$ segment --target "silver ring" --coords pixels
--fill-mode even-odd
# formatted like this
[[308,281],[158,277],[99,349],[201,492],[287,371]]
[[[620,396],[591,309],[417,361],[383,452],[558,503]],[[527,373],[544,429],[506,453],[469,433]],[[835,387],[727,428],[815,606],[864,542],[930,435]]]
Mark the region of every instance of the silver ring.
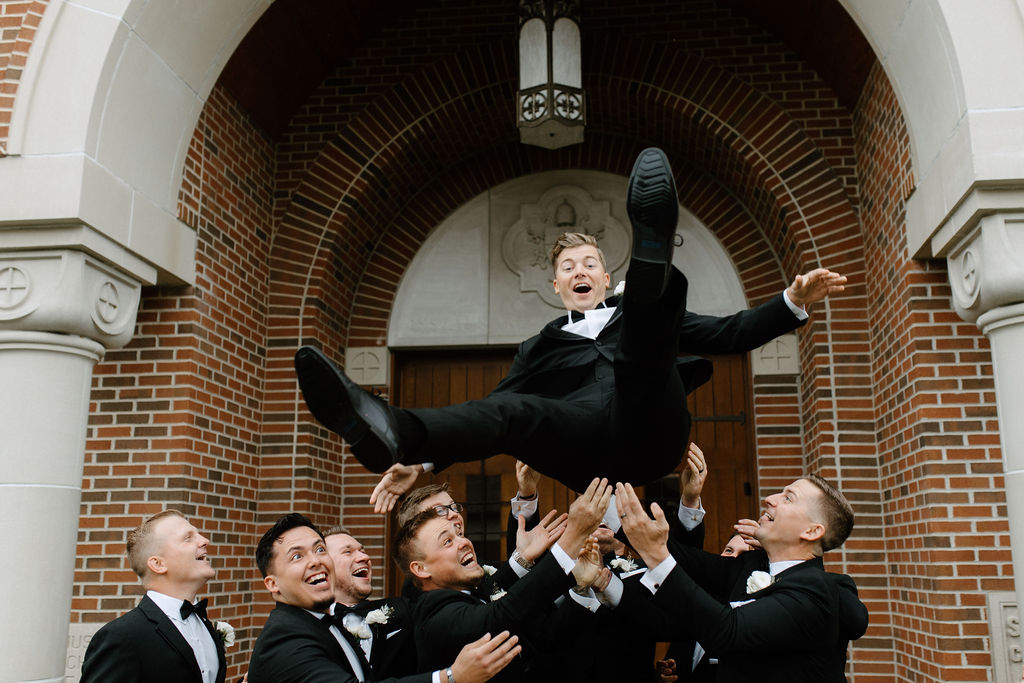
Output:
[[627,517],[629,515],[625,514],[621,514],[620,517],[620,519],[623,519]]

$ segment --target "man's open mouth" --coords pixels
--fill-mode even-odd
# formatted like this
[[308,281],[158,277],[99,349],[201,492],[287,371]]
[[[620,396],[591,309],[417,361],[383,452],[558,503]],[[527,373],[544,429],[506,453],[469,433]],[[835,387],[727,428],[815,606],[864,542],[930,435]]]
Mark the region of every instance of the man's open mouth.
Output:
[[370,573],[370,567],[361,567],[352,572],[352,575],[356,577],[363,578],[369,577]]
[[576,293],[588,293],[593,289],[590,285],[586,283],[579,283],[573,286],[573,291]]
[[327,574],[324,572],[318,572],[318,573],[311,575],[305,582],[311,585],[318,585],[323,583],[327,581]]
[[460,561],[462,566],[467,566],[475,561],[475,557],[473,553],[469,553],[463,557]]

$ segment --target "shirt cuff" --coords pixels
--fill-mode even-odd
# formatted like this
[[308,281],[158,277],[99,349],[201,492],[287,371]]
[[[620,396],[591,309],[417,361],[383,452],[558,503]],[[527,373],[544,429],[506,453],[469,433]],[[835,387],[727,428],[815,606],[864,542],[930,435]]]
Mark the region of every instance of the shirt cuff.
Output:
[[581,594],[573,590],[568,591],[569,598],[593,614],[600,608],[601,603],[595,594],[592,588],[588,588],[587,594]]
[[614,608],[618,606],[621,601],[623,590],[623,584],[619,576],[613,573],[610,581],[605,590],[597,594],[597,598],[601,603],[610,608]]
[[431,683],[440,683],[440,671],[433,671],[431,677]]
[[575,566],[575,562],[557,542],[551,546],[550,551],[567,576]]
[[680,498],[680,503],[678,508],[677,515],[680,522],[687,531],[691,531],[697,527],[703,521],[705,514],[705,510],[699,501],[697,509],[684,506]]
[[420,463],[423,469],[423,474],[434,470],[435,464],[432,462],[423,462],[425,463]]
[[510,567],[519,578],[524,578],[530,571],[515,560],[519,550],[514,550],[513,555],[509,558],[508,563]]
[[642,584],[648,588],[652,594],[656,594],[658,590],[664,582],[670,572],[676,567],[676,559],[671,555],[653,569],[649,569],[640,580]]
[[517,496],[511,499],[511,513],[514,519],[523,516],[527,519],[537,513],[539,496],[529,500],[522,500]]
[[790,299],[786,290],[784,290],[782,295],[787,306],[800,321],[806,320],[809,316],[804,307],[796,306]]

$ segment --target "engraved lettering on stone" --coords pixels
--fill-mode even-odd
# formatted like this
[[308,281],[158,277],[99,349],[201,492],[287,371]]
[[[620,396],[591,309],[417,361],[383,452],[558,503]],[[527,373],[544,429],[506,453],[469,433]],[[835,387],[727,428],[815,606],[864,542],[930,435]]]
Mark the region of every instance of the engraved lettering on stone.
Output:
[[978,278],[975,255],[971,249],[966,249],[961,258],[961,264],[963,285],[965,293],[969,295],[973,295],[977,289],[978,283]]
[[99,293],[97,297],[95,310],[100,319],[109,324],[114,322],[117,317],[120,304],[120,296],[117,288],[111,281],[106,281],[100,288]]
[[8,266],[0,269],[0,309],[12,309],[19,305],[27,298],[30,288],[29,278],[26,272],[16,266]]

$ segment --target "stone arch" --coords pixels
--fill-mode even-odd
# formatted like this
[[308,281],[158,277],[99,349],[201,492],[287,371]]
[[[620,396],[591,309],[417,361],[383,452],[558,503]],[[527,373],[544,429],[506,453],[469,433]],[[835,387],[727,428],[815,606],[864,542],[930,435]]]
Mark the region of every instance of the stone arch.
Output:
[[221,71],[242,38],[269,5],[269,0],[237,0],[233,2],[173,4],[134,0],[113,14],[104,2],[50,2],[45,10],[17,88],[7,139],[7,157],[0,169],[0,186],[10,190],[11,202],[2,202],[20,220],[80,220],[111,241],[104,256],[117,263],[131,262],[116,253],[121,246],[155,266],[156,271],[139,267],[132,273],[144,281],[191,282],[194,277],[195,233],[177,218],[177,203],[188,146],[202,108]]
[[[819,150],[786,112],[748,84],[682,50],[659,52],[620,39],[615,48],[631,59],[600,58],[590,65],[592,90],[631,94],[630,102],[591,117],[586,146],[542,153],[523,148],[514,137],[506,103],[511,101],[512,63],[495,47],[449,57],[419,74],[352,121],[311,166],[280,225],[275,261],[274,309],[295,314],[299,324],[288,323],[291,338],[314,340],[339,356],[345,345],[384,345],[387,321],[398,280],[431,229],[469,198],[504,180],[547,168],[588,168],[626,175],[638,148],[648,143],[663,146],[673,160],[684,159],[688,177],[707,178],[741,208],[742,222],[758,231],[762,259],[745,272],[748,299],[755,303],[777,292],[789,276],[823,262],[855,277],[864,272],[860,227],[846,191]],[[836,398],[832,350],[839,329],[863,327],[864,296],[856,290],[826,316],[819,315],[802,337],[804,367],[800,413],[805,415],[804,453],[814,453],[815,464],[835,473],[840,449],[834,416],[842,399]],[[810,464],[805,455],[780,474],[784,478]],[[476,80],[480,63],[490,65],[491,83]],[[860,377],[868,368],[847,366],[843,371]],[[736,246],[750,248],[749,237],[736,235]],[[314,427],[314,439],[331,438]],[[300,261],[293,257],[304,252],[314,256]]]

